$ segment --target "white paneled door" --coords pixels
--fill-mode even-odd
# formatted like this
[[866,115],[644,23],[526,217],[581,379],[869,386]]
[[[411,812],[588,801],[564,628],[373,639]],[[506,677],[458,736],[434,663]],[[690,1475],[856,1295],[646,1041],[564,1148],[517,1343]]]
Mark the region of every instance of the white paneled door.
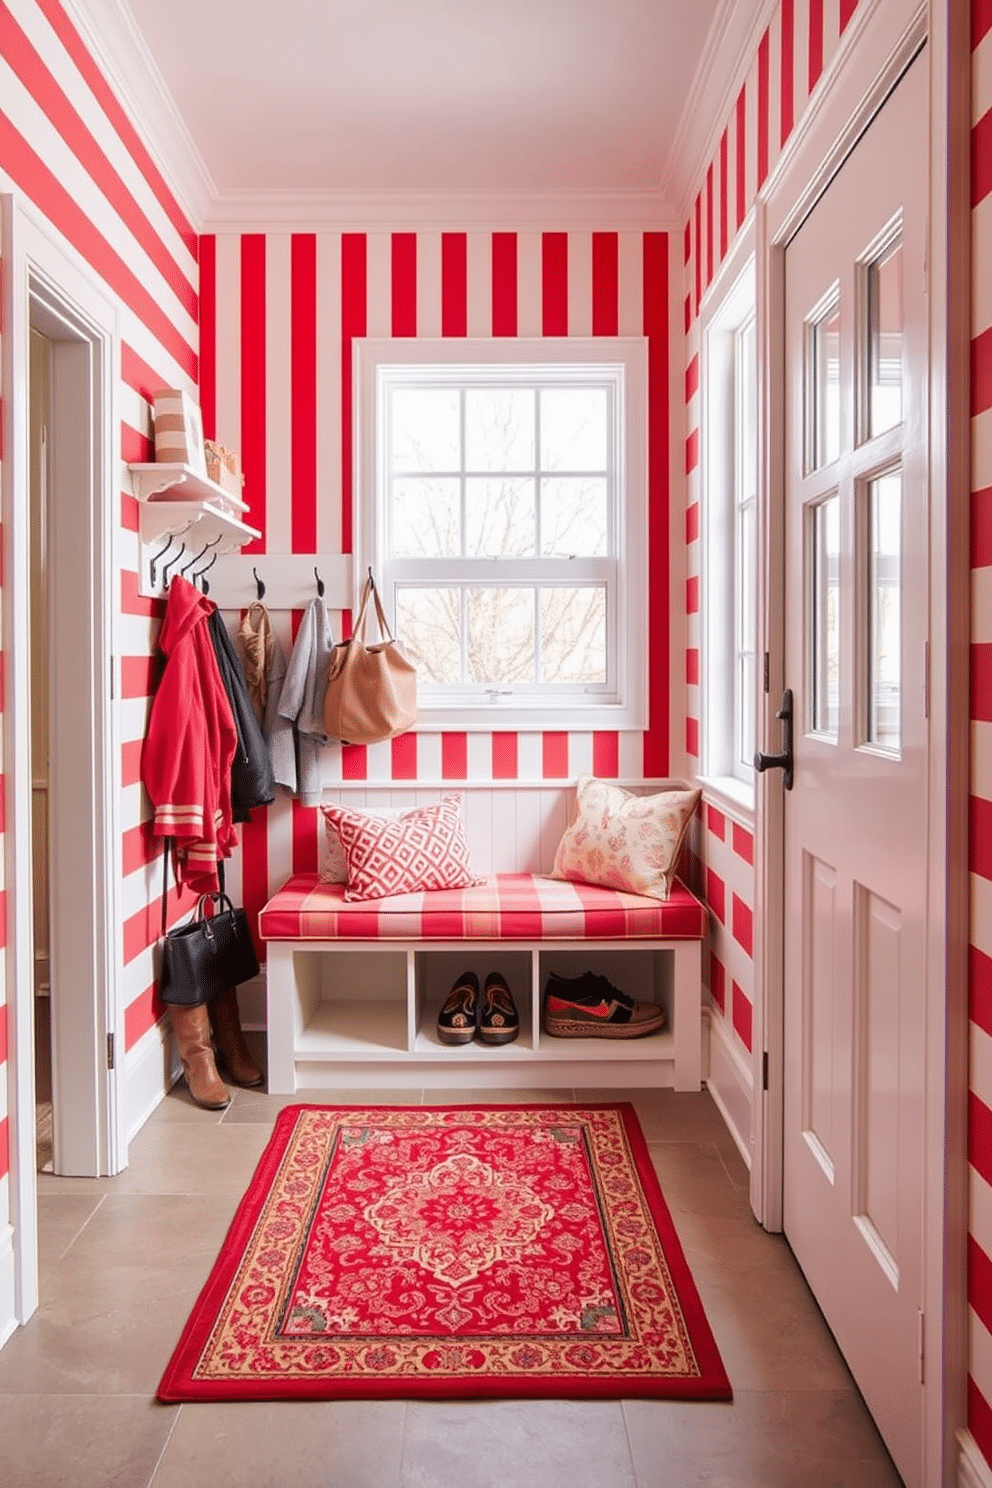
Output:
[[784,1225],[789,1240],[908,1487],[922,1484],[922,1236],[927,769],[926,216],[928,165],[927,60],[920,56],[900,82],[786,249],[786,679],[794,694],[794,788],[786,796],[785,1105]]

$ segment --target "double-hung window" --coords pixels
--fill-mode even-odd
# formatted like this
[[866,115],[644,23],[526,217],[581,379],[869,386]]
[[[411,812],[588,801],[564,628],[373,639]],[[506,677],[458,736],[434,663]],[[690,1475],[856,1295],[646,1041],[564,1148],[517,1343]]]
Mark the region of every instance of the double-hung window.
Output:
[[646,382],[644,343],[637,339],[490,341],[363,341],[356,344],[359,523],[356,568],[372,567],[397,633],[418,670],[418,706],[423,727],[469,729],[636,729],[645,726],[647,517],[645,496]]

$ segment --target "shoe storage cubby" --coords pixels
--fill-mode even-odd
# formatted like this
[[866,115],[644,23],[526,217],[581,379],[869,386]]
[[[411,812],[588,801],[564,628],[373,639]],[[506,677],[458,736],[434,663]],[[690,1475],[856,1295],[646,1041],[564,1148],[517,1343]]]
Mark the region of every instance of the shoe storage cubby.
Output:
[[[698,1090],[701,1076],[701,990],[699,941],[661,942],[461,942],[454,944],[269,941],[267,969],[268,1090],[289,1095],[300,1089],[353,1088],[615,1087],[665,1085]],[[666,1011],[665,1027],[641,1038],[564,1038],[547,1035],[542,1028],[542,997],[550,972],[569,978],[593,970],[636,1000],[658,1002]],[[498,970],[507,980],[520,1016],[520,1036],[507,1045],[444,1045],[437,1036],[437,1015],[458,976],[470,969],[479,979],[481,993],[487,973]]]

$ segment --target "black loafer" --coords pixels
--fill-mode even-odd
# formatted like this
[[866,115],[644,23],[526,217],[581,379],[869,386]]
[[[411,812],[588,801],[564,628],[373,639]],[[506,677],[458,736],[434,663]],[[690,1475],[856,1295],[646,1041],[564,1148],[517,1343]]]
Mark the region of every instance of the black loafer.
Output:
[[486,977],[478,1029],[478,1038],[481,1043],[489,1045],[502,1045],[515,1040],[519,1033],[519,1018],[510,989],[502,975],[494,971]]
[[438,1038],[443,1044],[454,1045],[470,1043],[476,1035],[479,1011],[479,980],[473,972],[467,971],[458,978],[438,1016],[437,1025]]

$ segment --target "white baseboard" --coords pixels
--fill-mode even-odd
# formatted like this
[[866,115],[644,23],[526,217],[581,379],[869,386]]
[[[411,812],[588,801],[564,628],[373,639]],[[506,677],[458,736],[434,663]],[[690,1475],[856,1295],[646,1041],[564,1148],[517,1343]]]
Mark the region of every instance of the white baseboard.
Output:
[[8,1223],[0,1227],[0,1348],[19,1327],[15,1307],[15,1260],[13,1244],[13,1227]]
[[149,1030],[128,1053],[125,1069],[125,1117],[128,1143],[132,1140],[181,1074],[181,1067],[175,1051],[167,1019]]
[[711,1016],[707,1021],[709,1029],[706,1085],[736,1144],[749,1170],[751,1165],[751,1142],[753,1085],[750,1067],[725,1030],[725,1023],[722,1018]]
[[992,1488],[992,1469],[985,1460],[970,1432],[962,1429],[957,1435],[959,1447],[958,1472],[958,1488]]

